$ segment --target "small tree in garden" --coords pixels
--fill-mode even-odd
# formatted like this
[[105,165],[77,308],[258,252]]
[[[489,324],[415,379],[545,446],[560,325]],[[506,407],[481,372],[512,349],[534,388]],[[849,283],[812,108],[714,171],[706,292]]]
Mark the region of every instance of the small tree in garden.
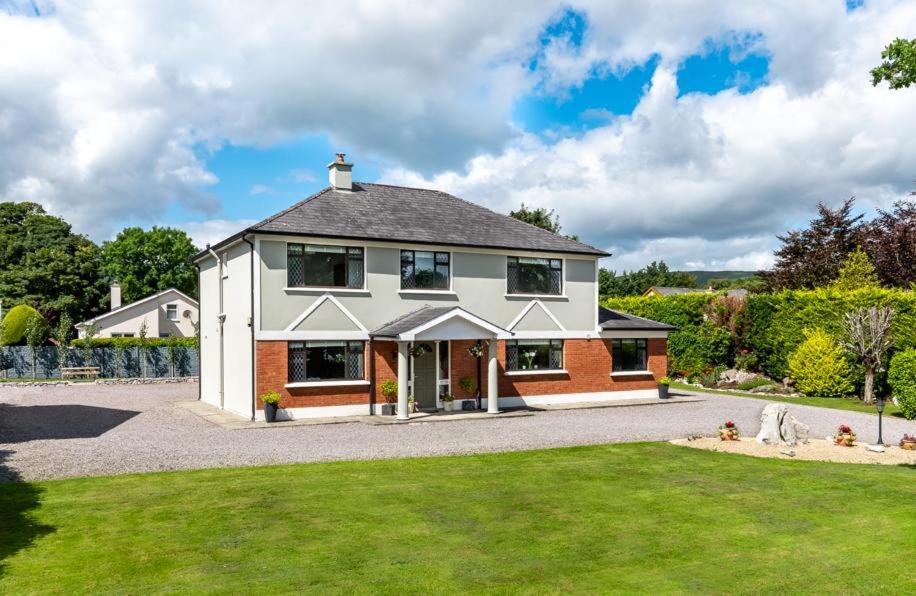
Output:
[[66,367],[69,353],[69,343],[71,332],[73,325],[72,320],[68,314],[62,314],[52,335],[56,343],[56,349],[58,362],[58,366],[62,368]]
[[818,397],[842,397],[850,394],[855,390],[851,378],[851,370],[844,356],[843,348],[823,330],[814,330],[805,330],[806,340],[788,357],[788,371],[798,390],[807,395]]
[[87,366],[91,365],[93,358],[94,341],[99,332],[99,328],[97,323],[93,322],[84,328],[83,345],[83,365]]
[[36,370],[37,358],[37,348],[43,344],[48,336],[48,327],[46,322],[40,314],[33,313],[29,318],[26,324],[25,333],[25,339],[27,344],[31,349],[32,375],[32,379],[37,378]]
[[379,387],[379,391],[382,395],[386,403],[395,403],[398,390],[398,383],[391,379],[387,379],[381,383]]
[[874,267],[870,261],[868,255],[858,246],[844,262],[836,279],[829,285],[831,289],[842,291],[851,291],[871,287],[876,287],[880,285]]
[[858,357],[865,369],[865,382],[863,400],[866,404],[871,404],[873,400],[874,373],[883,371],[883,360],[888,350],[893,344],[893,339],[890,332],[894,315],[894,311],[889,306],[864,308],[848,313],[844,317],[845,336],[843,344],[847,350]]
[[141,377],[145,378],[146,376],[147,363],[146,354],[147,347],[148,327],[145,317],[138,331],[139,344],[138,345],[138,354],[141,366]]

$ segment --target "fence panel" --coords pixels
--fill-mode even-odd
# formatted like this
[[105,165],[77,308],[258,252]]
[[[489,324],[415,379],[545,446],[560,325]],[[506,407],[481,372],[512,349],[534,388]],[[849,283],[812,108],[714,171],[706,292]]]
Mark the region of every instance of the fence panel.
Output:
[[[100,368],[100,378],[134,378],[138,377],[157,378],[174,376],[183,377],[199,375],[199,357],[198,348],[188,347],[149,347],[144,351],[137,347],[119,349],[105,346],[88,349],[69,348],[66,353],[64,367],[96,366]],[[33,349],[27,346],[0,346],[0,378],[60,378],[59,350],[52,346],[42,346],[34,350],[34,374],[33,369]]]

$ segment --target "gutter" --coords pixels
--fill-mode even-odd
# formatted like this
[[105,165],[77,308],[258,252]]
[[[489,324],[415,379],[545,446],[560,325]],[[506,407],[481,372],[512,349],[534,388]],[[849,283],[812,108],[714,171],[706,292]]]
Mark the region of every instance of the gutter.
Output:
[[257,388],[256,384],[255,339],[255,323],[254,300],[255,296],[254,277],[254,258],[255,248],[253,243],[244,234],[241,239],[250,246],[250,311],[249,324],[250,332],[251,370],[252,389],[251,410],[251,419],[253,422],[256,418],[256,398]]

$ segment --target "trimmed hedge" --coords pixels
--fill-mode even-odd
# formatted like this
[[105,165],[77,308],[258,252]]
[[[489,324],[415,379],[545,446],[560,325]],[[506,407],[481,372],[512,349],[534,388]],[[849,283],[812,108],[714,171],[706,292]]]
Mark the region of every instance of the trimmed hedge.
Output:
[[[195,348],[199,347],[199,340],[195,337],[178,337],[160,338],[146,338],[146,347],[166,347],[170,346],[190,348]],[[92,347],[119,347],[123,349],[141,346],[141,339],[138,337],[122,337],[120,338],[94,338],[91,342]],[[71,346],[78,348],[87,348],[85,339],[75,339],[71,341]]]
[[0,337],[0,345],[13,345],[20,344],[24,342],[26,328],[30,317],[34,315],[41,317],[40,313],[30,305],[20,304],[10,309],[3,318],[4,330],[2,337]]
[[916,349],[910,349],[896,353],[891,359],[888,375],[888,381],[893,389],[893,393],[904,416],[908,419],[916,419]]

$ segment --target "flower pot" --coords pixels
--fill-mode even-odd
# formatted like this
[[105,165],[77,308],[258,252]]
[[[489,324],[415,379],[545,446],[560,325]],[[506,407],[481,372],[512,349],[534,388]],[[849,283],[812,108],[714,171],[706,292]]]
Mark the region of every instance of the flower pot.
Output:
[[667,399],[669,396],[669,385],[663,384],[658,384],[658,391],[659,399]]
[[449,412],[453,411],[453,402],[451,401],[443,401],[443,409],[445,412]]
[[905,441],[901,443],[901,448],[905,450],[916,450],[916,441]]
[[835,444],[849,447],[853,446],[856,439],[854,436],[847,434],[838,435],[835,439]]
[[278,408],[278,404],[269,403],[265,403],[264,408],[265,418],[267,422],[271,423],[276,421],[276,417]]
[[384,416],[392,416],[396,414],[396,405],[391,403],[386,403],[381,405],[381,414]]
[[719,432],[720,440],[725,441],[738,441],[738,436],[737,432],[733,429],[721,429]]

